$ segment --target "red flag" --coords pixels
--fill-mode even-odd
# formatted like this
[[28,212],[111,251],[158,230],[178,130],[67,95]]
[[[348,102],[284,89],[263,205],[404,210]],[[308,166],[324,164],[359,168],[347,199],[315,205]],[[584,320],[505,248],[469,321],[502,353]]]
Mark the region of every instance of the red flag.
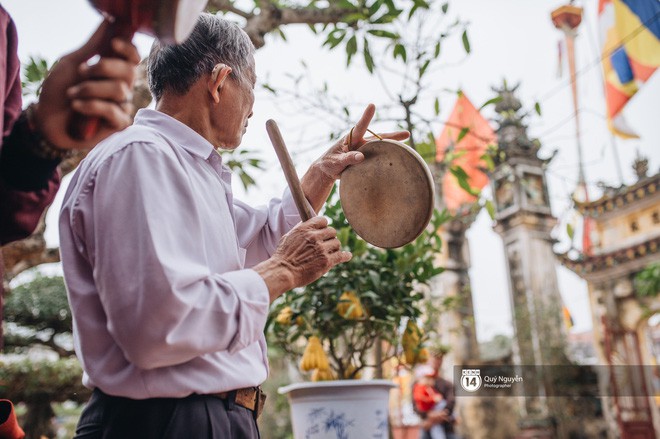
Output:
[[[488,182],[488,177],[482,170],[487,167],[482,158],[486,151],[489,144],[495,143],[495,134],[488,122],[478,111],[462,91],[440,136],[436,140],[436,161],[441,162],[449,152],[458,155],[450,164],[460,166],[467,174],[470,187],[476,190],[481,190]],[[443,197],[446,207],[450,212],[455,213],[461,206],[474,202],[477,198],[460,187],[455,176],[448,172],[444,176],[442,185]]]

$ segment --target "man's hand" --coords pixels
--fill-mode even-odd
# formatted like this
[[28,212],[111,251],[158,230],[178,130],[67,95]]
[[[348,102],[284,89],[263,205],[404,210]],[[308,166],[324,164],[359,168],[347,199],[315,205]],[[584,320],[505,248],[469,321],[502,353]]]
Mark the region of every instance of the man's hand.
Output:
[[341,244],[337,238],[335,229],[328,227],[328,220],[323,217],[315,217],[296,226],[280,240],[278,247],[272,257],[254,267],[255,271],[260,274],[269,288],[271,302],[289,289],[306,285],[316,280],[336,265],[350,260],[352,256],[351,252],[341,251]]
[[[99,53],[106,41],[110,23],[104,21],[84,46],[60,59],[43,83],[41,96],[34,112],[33,127],[53,145],[63,149],[89,149],[109,135],[125,128],[132,123],[132,92],[136,66],[141,59],[133,43],[117,38],[111,40],[112,57],[102,57],[96,64],[88,65],[87,61]],[[86,116],[101,118],[100,131],[92,138],[84,141],[73,139],[67,132],[67,127],[74,111]]]
[[[358,164],[364,160],[364,155],[356,150],[368,141],[375,140],[376,136],[364,137],[375,112],[374,104],[369,104],[355,127],[312,164],[309,170],[303,177],[301,183],[306,196],[313,208],[318,212],[327,199],[334,183],[338,179],[345,168],[349,166]],[[398,131],[394,132],[379,134],[383,139],[404,140],[409,137],[409,131]]]

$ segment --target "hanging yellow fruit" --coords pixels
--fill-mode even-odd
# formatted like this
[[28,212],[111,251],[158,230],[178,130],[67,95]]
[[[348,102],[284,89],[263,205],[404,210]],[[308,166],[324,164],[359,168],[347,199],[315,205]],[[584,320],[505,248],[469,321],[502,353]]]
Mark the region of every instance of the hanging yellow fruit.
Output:
[[312,374],[311,380],[314,381],[328,381],[336,379],[332,371],[328,368],[329,369],[315,369],[313,373]]
[[409,318],[406,328],[403,333],[401,343],[404,350],[417,348],[419,346],[421,337],[421,331],[413,320]]
[[343,317],[349,320],[356,320],[362,318],[364,315],[364,311],[361,303],[359,299],[353,291],[345,291],[340,297],[340,301],[337,305],[336,309],[339,314]]
[[356,368],[353,364],[349,364],[347,368],[344,373],[344,379],[360,379],[362,375],[360,371],[356,373],[355,374]]
[[326,355],[322,347],[320,340],[317,336],[311,336],[309,339],[300,363],[300,369],[303,371],[309,371],[313,369],[329,369],[329,363]]
[[293,312],[291,308],[287,306],[287,307],[283,308],[278,314],[276,318],[276,322],[282,325],[289,325],[293,322],[292,321]]
[[420,343],[422,334],[420,329],[412,319],[409,319],[401,339],[401,344],[404,351],[405,359],[406,363],[412,365],[416,364],[418,361],[418,355],[420,347]]
[[425,363],[428,361],[429,357],[429,353],[427,348],[423,347],[417,352],[417,354],[415,360],[416,365],[417,364],[421,363]]

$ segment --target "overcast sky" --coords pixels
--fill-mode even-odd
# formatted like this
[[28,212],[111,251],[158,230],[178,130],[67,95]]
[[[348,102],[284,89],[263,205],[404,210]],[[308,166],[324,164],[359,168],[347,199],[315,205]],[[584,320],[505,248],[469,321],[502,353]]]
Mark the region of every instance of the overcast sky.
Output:
[[[565,2],[550,0],[454,0],[450,5],[450,13],[470,22],[471,55],[465,59],[459,36],[443,45],[443,60],[449,65],[433,75],[438,89],[462,89],[477,106],[494,96],[490,86],[501,84],[504,77],[510,83],[520,82],[519,94],[524,106],[531,108],[537,99],[542,107],[542,117],[535,115],[528,120],[530,137],[539,137],[543,145],[540,155],[546,157],[558,151],[547,173],[553,211],[561,222],[554,235],[563,242],[557,249],[566,249],[565,222],[572,219],[569,200],[577,179],[577,158],[568,74],[565,68],[563,78],[557,78],[557,43],[561,36],[550,21],[550,11]],[[305,60],[316,85],[328,81],[330,90],[350,104],[383,103],[385,98],[377,80],[366,74],[360,59],[346,70],[343,53],[327,51],[306,27],[286,28],[288,43],[273,37],[256,54],[257,71],[260,83],[287,84],[286,75],[300,73],[300,60]],[[620,185],[610,136],[606,126],[597,34],[596,0],[577,2],[585,8],[585,17],[577,42],[577,62],[579,75],[580,114],[587,178],[593,190],[597,181]],[[100,16],[83,0],[10,0],[1,3],[16,20],[19,36],[19,54],[24,61],[30,55],[39,55],[51,61],[80,45],[100,22]],[[285,185],[264,128],[264,121],[272,117],[279,122],[300,173],[325,148],[318,145],[317,125],[263,91],[258,91],[254,116],[243,142],[244,147],[260,151],[270,170],[258,176],[259,188],[246,194],[235,184],[238,197],[257,205],[281,193]],[[472,262],[471,275],[479,340],[487,340],[497,334],[511,334],[511,316],[501,240],[493,231],[490,218],[482,212],[469,234]],[[640,140],[615,140],[625,184],[635,181],[630,166],[637,150],[649,158],[651,172],[657,172],[660,161],[660,126],[659,122],[660,82],[657,72],[624,110],[629,123],[640,135]],[[585,283],[567,270],[558,267],[561,293],[575,320],[575,331],[590,329],[591,320]],[[438,134],[454,103],[455,95],[447,93],[441,95],[441,110],[437,124]],[[144,56],[152,41],[147,36],[138,36],[135,41]],[[49,214],[49,241],[57,242],[53,221],[57,208]],[[376,129],[393,130],[391,124],[377,124]],[[492,119],[492,108],[483,113]],[[376,52],[376,61],[383,57]]]

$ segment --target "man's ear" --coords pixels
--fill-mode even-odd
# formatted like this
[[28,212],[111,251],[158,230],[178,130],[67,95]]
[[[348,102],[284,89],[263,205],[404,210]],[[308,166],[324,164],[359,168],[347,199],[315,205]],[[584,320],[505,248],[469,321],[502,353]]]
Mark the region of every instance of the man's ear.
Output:
[[231,67],[226,66],[225,64],[220,63],[216,64],[211,73],[211,76],[208,82],[208,90],[213,100],[216,104],[219,103],[220,97],[220,90],[225,82],[229,75],[232,71]]

